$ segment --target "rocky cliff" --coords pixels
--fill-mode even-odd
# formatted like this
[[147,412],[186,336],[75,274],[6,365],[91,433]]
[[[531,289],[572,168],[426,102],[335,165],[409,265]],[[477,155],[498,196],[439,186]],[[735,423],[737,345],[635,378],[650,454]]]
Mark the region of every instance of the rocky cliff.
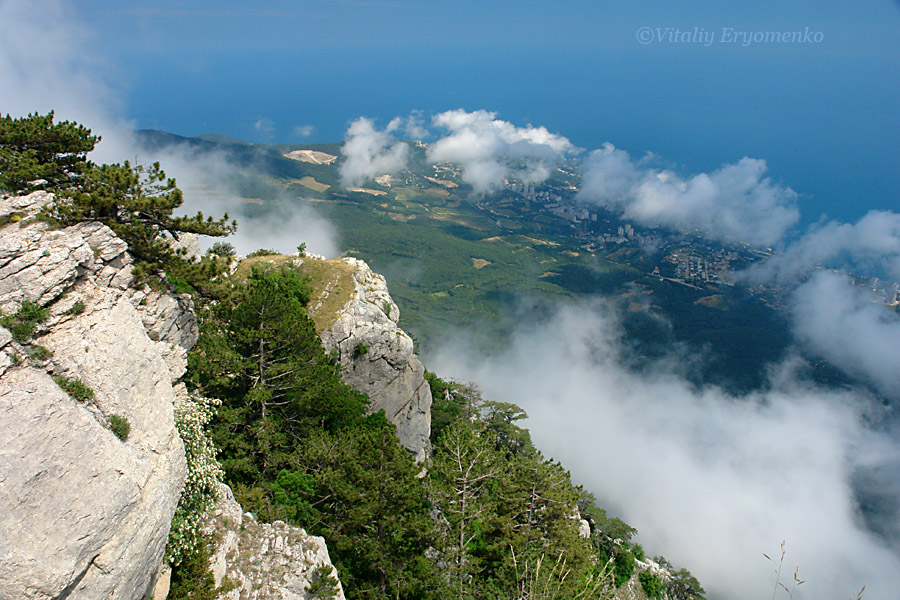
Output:
[[[307,600],[320,597],[310,592],[310,587],[322,579],[322,575],[336,577],[337,573],[333,569],[324,538],[309,535],[302,529],[277,521],[271,524],[257,522],[252,514],[244,512],[234,498],[230,488],[222,483],[220,487],[220,499],[213,512],[207,525],[208,530],[219,540],[212,561],[216,586],[226,585],[229,589],[219,597],[223,600]],[[345,600],[341,585],[338,580],[331,588],[334,600]]]
[[[0,215],[13,222],[0,229],[0,307],[7,316],[17,311],[26,300],[50,307],[46,319],[35,324],[35,333],[15,341],[8,331],[1,331],[0,378],[0,585],[0,598],[142,598],[160,565],[169,527],[185,478],[184,450],[173,419],[173,382],[184,373],[184,355],[198,334],[189,299],[129,288],[132,263],[124,245],[107,227],[92,222],[54,231],[41,222],[28,223],[28,216],[50,197],[45,193],[0,201]],[[114,416],[131,425],[127,437],[114,435],[110,423]],[[71,396],[60,387],[81,382]]]
[[[185,450],[175,424],[173,407],[186,366],[186,352],[197,342],[198,328],[190,297],[134,287],[126,245],[101,223],[83,223],[56,231],[33,217],[51,197],[42,191],[25,197],[0,198],[0,306],[12,331],[0,328],[0,599],[141,599],[154,591],[156,600],[164,600],[166,585],[156,586],[170,525],[186,476]],[[311,598],[306,587],[331,568],[324,542],[286,524],[261,525],[244,515],[226,487],[210,527],[224,536],[215,559],[215,573],[237,584],[227,598]],[[46,307],[37,315],[24,313],[23,306]]]
[[424,460],[428,451],[431,422],[431,390],[424,378],[424,367],[415,354],[413,339],[397,326],[400,311],[389,295],[385,278],[373,272],[363,260],[345,257],[342,261],[351,267],[352,284],[349,299],[337,312],[333,322],[320,335],[326,350],[335,350],[339,353],[342,377],[347,384],[368,395],[372,411],[384,410],[387,418],[396,425],[398,438],[405,447],[416,455],[418,461]]

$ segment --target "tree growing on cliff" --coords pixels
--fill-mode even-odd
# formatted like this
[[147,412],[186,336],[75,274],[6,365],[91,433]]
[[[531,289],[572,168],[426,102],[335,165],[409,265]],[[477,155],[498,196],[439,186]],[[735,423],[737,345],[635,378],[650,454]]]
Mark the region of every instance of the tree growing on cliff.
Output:
[[131,254],[147,267],[166,268],[181,256],[172,243],[184,233],[223,237],[236,231],[236,222],[229,223],[227,213],[220,219],[207,218],[200,212],[193,216],[175,216],[173,212],[183,204],[183,196],[174,179],[168,178],[158,162],[148,166],[131,164],[126,161],[121,164],[90,165],[84,173],[78,186],[60,192],[56,200],[47,209],[48,216],[64,226],[86,221],[98,221],[108,226],[127,243]]
[[81,177],[91,166],[86,157],[101,137],[91,135],[91,130],[79,124],[67,121],[54,123],[54,111],[44,115],[34,113],[22,118],[14,118],[9,115],[0,116],[0,190],[15,192],[28,191],[30,181],[45,180],[43,187],[52,191],[69,188],[79,183]]

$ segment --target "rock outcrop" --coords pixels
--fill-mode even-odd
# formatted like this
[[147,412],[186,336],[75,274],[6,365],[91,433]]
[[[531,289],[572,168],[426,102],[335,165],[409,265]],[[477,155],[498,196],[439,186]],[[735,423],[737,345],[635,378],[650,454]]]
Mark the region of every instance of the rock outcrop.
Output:
[[[26,299],[49,307],[49,314],[29,341],[16,342],[6,330],[0,332],[0,491],[0,599],[100,598],[143,599],[160,567],[170,524],[185,478],[184,449],[173,420],[174,381],[183,375],[185,351],[196,341],[197,327],[189,298],[131,289],[131,262],[124,243],[103,225],[89,222],[55,231],[42,222],[28,222],[28,216],[51,198],[39,191],[26,197],[0,199],[0,216],[11,222],[0,230],[0,305],[7,316],[15,312]],[[92,392],[92,398],[69,396],[58,384],[78,380]],[[130,433],[122,440],[110,428],[110,418],[116,415],[130,423]]]
[[351,387],[368,394],[372,411],[384,410],[387,418],[396,425],[398,438],[405,447],[416,455],[417,460],[422,461],[427,456],[430,433],[430,410],[432,399],[430,387],[424,378],[424,367],[415,354],[413,340],[397,326],[400,311],[390,297],[384,277],[373,272],[364,261],[353,258],[342,259],[353,267],[354,289],[348,302],[338,314],[333,324],[320,334],[326,351],[339,351],[342,378]]
[[[322,575],[338,578],[333,567],[323,538],[309,535],[302,529],[277,521],[271,524],[258,523],[251,513],[245,513],[235,500],[229,487],[223,484],[219,486],[220,498],[207,524],[207,528],[219,541],[212,559],[212,567],[216,585],[231,588],[220,596],[220,600],[309,600],[324,596],[310,592],[310,586],[321,580]],[[332,589],[336,600],[344,600],[344,592],[338,580]]]

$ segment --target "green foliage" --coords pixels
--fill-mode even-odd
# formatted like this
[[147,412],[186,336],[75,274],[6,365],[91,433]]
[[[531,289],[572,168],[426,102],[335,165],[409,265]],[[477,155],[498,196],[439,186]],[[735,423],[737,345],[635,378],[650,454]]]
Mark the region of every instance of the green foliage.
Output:
[[434,529],[424,488],[417,476],[420,469],[409,452],[399,444],[392,426],[378,428],[356,427],[333,433],[322,432],[312,435],[299,450],[297,460],[299,468],[313,475],[314,490],[311,514],[306,526],[312,533],[326,537],[332,558],[339,570],[348,597],[374,600],[432,598],[441,598],[435,563],[425,558],[425,552],[435,544]]
[[113,414],[108,419],[111,431],[121,440],[126,441],[130,432],[131,427],[129,422],[126,417],[117,414]]
[[46,320],[49,314],[49,309],[42,307],[38,304],[29,300],[24,300],[17,312],[12,315],[0,317],[0,324],[9,330],[14,340],[21,343],[28,342],[37,330],[37,324]]
[[[250,444],[240,452],[225,452],[236,456],[260,456],[259,466],[264,467],[265,479],[272,480],[281,469],[291,467],[286,459],[298,441],[315,428],[336,430],[358,421],[365,414],[367,398],[342,383],[337,367],[326,356],[305,309],[311,289],[306,280],[291,267],[255,267],[245,285],[237,287],[231,296],[215,308],[216,324],[210,323],[206,331],[217,333],[198,345],[194,363],[198,380],[214,395],[226,401],[221,413],[231,422],[230,433],[223,432],[218,440],[221,449],[236,449],[241,444]],[[235,462],[222,462],[232,478],[249,483],[263,475],[256,470],[246,471],[247,464],[242,458]]]
[[260,257],[277,255],[279,254],[277,251],[269,249],[260,248],[248,254],[247,257],[248,258]]
[[308,283],[293,267],[258,266],[225,297],[202,313],[201,338],[189,357],[191,382],[206,393],[223,399],[212,429],[226,475],[243,507],[267,519],[282,519],[303,526],[316,535],[324,535],[349,596],[377,600],[392,598],[428,598],[439,583],[433,563],[423,557],[426,549],[434,543],[427,499],[412,456],[399,443],[383,412],[366,416],[367,398],[343,384],[337,367],[326,354],[304,307],[311,293]]
[[665,587],[660,577],[648,569],[639,573],[638,578],[642,588],[648,599],[652,599],[661,600],[665,592]]
[[121,164],[91,166],[84,173],[78,186],[57,197],[56,201],[46,208],[48,216],[62,226],[87,221],[98,221],[108,226],[128,244],[129,251],[138,261],[139,271],[150,272],[167,267],[182,256],[172,247],[171,240],[178,240],[181,233],[192,233],[214,236],[223,236],[235,232],[236,223],[229,224],[227,214],[221,219],[206,218],[199,212],[193,216],[173,216],[173,211],[183,204],[183,196],[174,179],[168,178],[158,162],[148,166],[131,164],[127,161]]
[[618,546],[615,551],[613,558],[613,564],[614,582],[616,587],[620,587],[630,579],[633,574],[636,564],[635,558],[628,548],[623,546]]
[[24,213],[17,212],[13,212],[0,216],[0,227],[3,227],[11,223],[17,223],[21,221]]
[[69,378],[62,376],[54,376],[54,380],[68,395],[77,400],[84,402],[93,399],[94,393],[92,389],[87,386],[80,380],[76,378]]
[[67,312],[67,314],[72,315],[77,315],[83,313],[86,307],[83,301],[76,301],[73,305]]
[[92,135],[89,129],[68,121],[53,123],[54,115],[52,111],[45,115],[34,113],[22,118],[13,118],[9,115],[0,117],[0,190],[18,192],[27,190],[31,181],[44,179],[47,188],[56,190],[69,188],[79,182],[80,177],[89,166],[86,156],[101,138]]
[[307,586],[306,590],[312,597],[327,600],[333,599],[337,596],[339,588],[339,581],[335,576],[333,567],[324,564],[316,567],[314,577],[310,584]]
[[670,600],[705,600],[705,592],[697,579],[686,569],[681,569],[673,573],[673,577],[666,587],[666,592]]
[[216,458],[216,449],[207,432],[207,426],[220,402],[190,394],[186,399],[177,399],[174,408],[175,423],[184,445],[187,470],[184,487],[171,523],[165,557],[169,563],[176,566],[187,560],[202,548],[203,541],[201,525],[209,509],[218,498],[217,486],[223,475],[222,469]]
[[631,551],[637,561],[645,561],[645,552],[643,548],[640,544],[635,544],[631,547]]
[[610,600],[615,596],[608,564],[599,565],[573,585],[565,583],[574,575],[572,569],[568,567],[565,557],[561,554],[552,565],[547,566],[546,556],[542,555],[530,562],[526,561],[520,566],[519,561],[514,560],[517,576],[520,582],[518,598],[534,600]]
[[472,580],[482,569],[482,558],[475,550],[485,542],[482,534],[494,508],[490,492],[504,468],[486,436],[469,420],[461,418],[442,432],[434,448],[433,462],[428,477],[429,490],[435,506],[441,513],[442,536],[445,540],[442,559],[448,566],[443,573],[454,598],[475,597],[476,586],[471,585]]
[[214,542],[209,536],[202,536],[199,541],[195,551],[187,555],[183,561],[173,566],[170,587],[167,600],[216,600],[235,587],[227,580],[216,589],[214,577],[210,564],[211,552]]
[[362,341],[360,341],[354,346],[353,353],[353,358],[357,359],[367,354],[369,350],[368,346]]
[[220,241],[212,244],[207,251],[208,254],[229,258],[236,256],[236,249],[230,242]]
[[312,506],[310,502],[314,491],[314,478],[312,474],[286,470],[279,471],[276,480],[272,483],[273,501],[283,515],[284,520],[295,523],[301,523],[308,522],[312,516]]
[[432,396],[431,419],[431,440],[434,444],[443,430],[464,415],[468,406],[468,401],[465,395],[461,393],[462,387],[459,383],[445,381],[433,373],[426,370],[424,376],[430,387]]
[[50,350],[43,346],[32,344],[27,350],[28,356],[31,361],[38,364],[42,363],[50,359],[53,354]]

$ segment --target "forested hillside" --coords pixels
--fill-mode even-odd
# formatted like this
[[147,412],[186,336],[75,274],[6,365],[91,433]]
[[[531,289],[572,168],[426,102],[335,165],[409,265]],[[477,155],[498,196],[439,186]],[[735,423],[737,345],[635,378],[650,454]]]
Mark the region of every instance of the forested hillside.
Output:
[[[191,295],[201,326],[183,381],[194,398],[207,398],[179,428],[187,451],[187,482],[172,526],[167,557],[173,568],[171,598],[215,598],[229,586],[216,589],[207,558],[218,541],[200,527],[215,499],[216,478],[230,485],[244,510],[267,522],[280,520],[324,537],[348,599],[612,598],[624,589],[638,597],[680,599],[703,598],[703,588],[686,570],[677,571],[661,558],[647,559],[644,549],[630,541],[636,531],[596,506],[593,496],[574,483],[564,466],[542,455],[518,422],[527,415],[517,406],[484,399],[474,386],[427,374],[433,400],[430,456],[421,464],[398,441],[395,428],[383,412],[371,413],[367,397],[342,382],[336,357],[324,351],[309,303],[314,286],[322,287],[301,245],[293,258],[261,250],[242,263],[227,242],[216,243],[204,256],[192,256],[175,245],[186,232],[223,236],[235,230],[226,218],[172,216],[184,199],[174,180],[167,178],[159,165],[94,165],[85,158],[98,138],[74,123],[53,123],[53,114],[0,119],[0,191],[13,194],[43,188],[56,194],[40,217],[55,226],[99,220],[124,240],[136,260],[134,284]],[[307,591],[321,598],[334,597],[336,581],[324,572]]]

